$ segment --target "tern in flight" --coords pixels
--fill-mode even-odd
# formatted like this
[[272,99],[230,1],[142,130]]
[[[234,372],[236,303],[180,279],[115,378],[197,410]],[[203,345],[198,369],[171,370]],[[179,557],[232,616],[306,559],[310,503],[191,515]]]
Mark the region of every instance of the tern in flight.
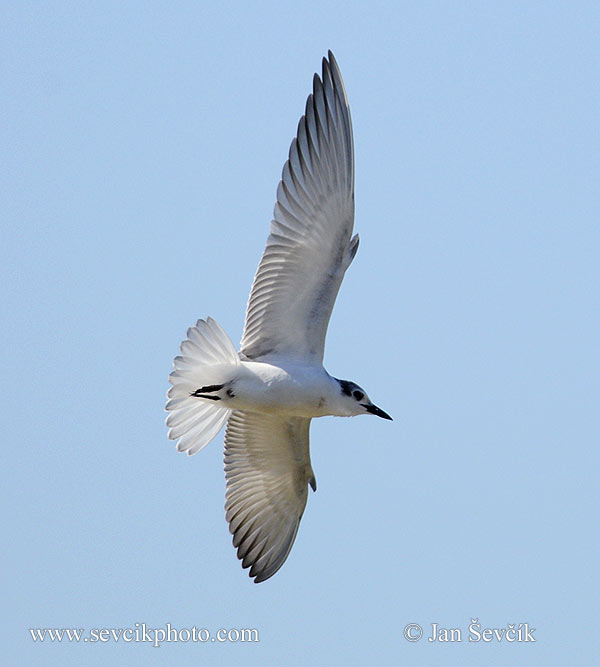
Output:
[[240,352],[214,318],[201,319],[187,331],[169,379],[167,410],[168,438],[178,440],[177,449],[192,455],[207,445],[227,421],[224,455],[226,483],[226,516],[238,557],[256,583],[264,581],[279,570],[291,550],[307,500],[309,484],[316,491],[316,482],[309,455],[309,428],[312,417],[370,415],[391,419],[356,383],[331,376],[322,365],[327,327],[341,282],[360,244],[358,235],[352,236],[354,216],[354,155],[350,111],[340,71],[331,50],[322,63],[322,76],[314,75],[312,92],[309,96],[279,182],[270,233],[251,288]]

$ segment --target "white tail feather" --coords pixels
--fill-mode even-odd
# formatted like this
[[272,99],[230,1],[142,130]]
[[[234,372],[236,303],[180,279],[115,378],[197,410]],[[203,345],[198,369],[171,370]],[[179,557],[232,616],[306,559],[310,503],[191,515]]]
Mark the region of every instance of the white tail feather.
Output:
[[214,319],[209,317],[206,321],[199,319],[195,326],[188,329],[187,337],[180,346],[181,354],[174,359],[174,371],[169,375],[170,386],[166,408],[169,413],[166,421],[169,439],[178,440],[177,449],[192,455],[207,445],[218,434],[232,410],[220,406],[217,401],[210,401],[190,395],[201,386],[223,384],[232,377],[232,367],[240,364],[239,357],[229,337]]

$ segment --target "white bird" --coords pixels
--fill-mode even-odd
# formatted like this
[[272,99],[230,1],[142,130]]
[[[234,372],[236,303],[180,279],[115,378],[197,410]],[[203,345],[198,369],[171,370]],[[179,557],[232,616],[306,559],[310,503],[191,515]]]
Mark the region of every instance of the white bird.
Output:
[[390,419],[356,383],[331,377],[322,366],[326,331],[338,290],[358,247],[359,235],[352,236],[354,217],[354,155],[350,112],[342,77],[331,50],[322,63],[322,78],[314,74],[313,91],[309,96],[283,171],[266,246],[255,276],[247,307],[245,325],[239,353],[218,323],[209,317],[189,329],[174,363],[167,405],[168,438],[178,440],[177,449],[191,455],[208,445],[228,419],[225,437],[226,516],[238,556],[256,583],[266,580],[282,566],[292,547],[307,500],[309,484],[316,491],[316,482],[309,455],[309,425],[312,417],[370,414]]

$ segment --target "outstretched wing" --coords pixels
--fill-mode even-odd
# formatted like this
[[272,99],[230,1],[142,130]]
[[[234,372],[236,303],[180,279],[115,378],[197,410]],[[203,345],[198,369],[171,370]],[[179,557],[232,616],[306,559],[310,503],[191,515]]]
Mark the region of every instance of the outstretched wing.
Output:
[[287,418],[271,415],[234,411],[229,420],[226,432],[224,457],[227,485],[225,511],[234,545],[244,568],[250,567],[250,575],[258,583],[272,576],[284,563],[292,547],[307,500],[307,484],[316,488],[309,455],[309,431],[310,419],[297,417]]
[[288,159],[284,166],[266,247],[255,277],[247,307],[245,327],[240,352],[251,360],[270,355],[283,355],[313,362],[322,362],[326,332],[335,300],[345,272],[353,258],[358,246],[358,235],[351,240],[354,216],[354,157],[350,112],[342,78],[333,54],[329,50],[329,59],[323,59],[322,78],[314,74],[313,92],[307,99],[305,114],[300,120],[296,138],[292,141]]

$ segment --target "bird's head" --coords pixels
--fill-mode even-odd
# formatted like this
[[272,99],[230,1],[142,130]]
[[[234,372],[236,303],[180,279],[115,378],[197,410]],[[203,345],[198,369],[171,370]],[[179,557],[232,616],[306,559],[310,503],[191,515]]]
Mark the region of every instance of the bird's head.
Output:
[[335,379],[339,382],[341,397],[341,403],[348,416],[353,416],[367,413],[381,417],[392,421],[392,417],[375,405],[369,398],[365,391],[358,385],[352,381],[344,380]]

